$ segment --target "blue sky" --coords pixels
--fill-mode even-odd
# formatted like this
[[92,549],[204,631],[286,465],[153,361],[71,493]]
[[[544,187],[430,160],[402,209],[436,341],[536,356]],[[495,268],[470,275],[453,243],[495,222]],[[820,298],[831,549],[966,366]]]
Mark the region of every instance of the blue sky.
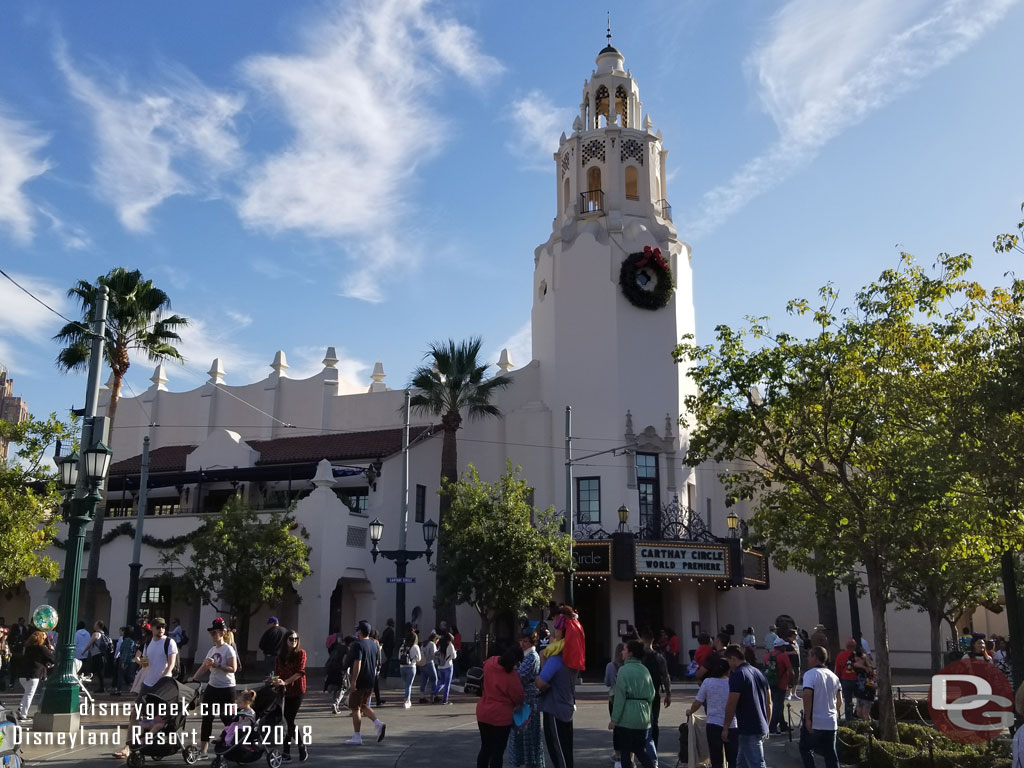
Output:
[[[295,377],[318,371],[325,346],[336,345],[347,379],[366,384],[374,361],[383,361],[389,386],[402,387],[431,340],[480,334],[492,359],[508,344],[517,365],[528,363],[533,248],[547,239],[556,205],[551,153],[571,123],[604,36],[605,14],[590,3],[499,3],[401,1],[288,3],[240,0],[229,2],[6,2],[0,33],[0,266],[70,317],[77,311],[63,294],[78,278],[93,279],[116,265],[140,269],[171,295],[174,309],[194,320],[182,346],[187,368],[168,367],[170,390],[198,387],[214,356],[221,357],[231,385],[265,376],[277,349],[285,349]],[[610,3],[615,43],[638,81],[642,101],[669,150],[669,194],[680,236],[692,245],[699,339],[708,342],[717,324],[740,324],[745,315],[781,316],[786,300],[833,281],[847,294],[896,262],[901,248],[930,263],[938,251],[974,253],[979,280],[996,285],[1017,260],[991,252],[992,236],[1014,227],[1024,195],[1021,149],[1024,104],[1016,93],[1024,66],[1024,6],[1011,0],[738,0]],[[85,377],[56,373],[52,337],[62,322],[0,279],[0,356],[36,415],[82,404]],[[146,388],[153,366],[141,359],[127,377],[136,393]]]

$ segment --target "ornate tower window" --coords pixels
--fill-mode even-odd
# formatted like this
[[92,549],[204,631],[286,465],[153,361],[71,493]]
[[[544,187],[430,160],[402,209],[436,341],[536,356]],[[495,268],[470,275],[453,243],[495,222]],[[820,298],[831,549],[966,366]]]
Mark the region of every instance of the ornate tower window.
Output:
[[658,512],[660,505],[660,500],[658,470],[658,454],[637,453],[635,457],[639,507],[639,514],[641,530],[645,530],[651,538],[660,538]]
[[619,124],[623,127],[628,127],[628,96],[624,87],[620,85],[616,88],[615,97],[615,111],[619,118]]
[[610,100],[609,92],[606,86],[602,85],[598,89],[595,95],[594,128],[598,128],[602,127],[600,121],[601,116],[605,117],[605,125],[609,124],[610,120],[609,116]]
[[625,197],[629,200],[639,200],[638,183],[638,169],[631,165],[626,167],[625,172]]
[[568,210],[571,205],[570,188],[570,181],[568,177],[563,179],[563,209]]

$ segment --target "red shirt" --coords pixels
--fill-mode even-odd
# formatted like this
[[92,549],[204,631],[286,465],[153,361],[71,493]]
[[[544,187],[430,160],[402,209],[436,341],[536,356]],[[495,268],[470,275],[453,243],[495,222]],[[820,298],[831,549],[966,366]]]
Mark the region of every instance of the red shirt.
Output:
[[[836,658],[835,672],[841,680],[853,681],[857,681],[857,671],[853,669],[851,660],[854,654],[854,651],[841,651]],[[849,670],[847,667],[848,662],[851,662]]]
[[789,656],[790,646],[775,646],[766,657],[766,667],[774,653],[776,657],[776,664],[778,672],[778,679],[777,688],[784,690],[788,690],[792,667]]
[[711,645],[700,645],[696,650],[694,656],[694,661],[697,663],[698,667],[703,667],[707,669],[705,662],[711,654],[713,649]]
[[[485,661],[482,695],[476,706],[476,715],[478,722],[496,726],[507,726],[513,724],[513,712],[524,702],[525,694],[517,669],[513,668],[512,672],[508,673],[499,665],[499,657],[493,656]],[[538,717],[540,713],[532,713],[532,716]]]
[[679,639],[678,636],[673,636],[668,639],[668,643],[667,647],[670,654],[678,654],[680,649]]
[[299,672],[300,676],[285,688],[285,697],[293,697],[306,693],[306,651],[299,649],[297,657],[287,662],[283,661],[279,655],[275,661],[275,674],[279,677],[286,680]]

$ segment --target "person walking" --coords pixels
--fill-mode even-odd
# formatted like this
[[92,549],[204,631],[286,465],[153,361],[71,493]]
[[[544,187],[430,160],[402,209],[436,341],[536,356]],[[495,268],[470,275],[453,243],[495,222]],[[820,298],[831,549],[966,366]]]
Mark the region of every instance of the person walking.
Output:
[[[538,708],[543,717],[543,730],[548,751],[554,768],[574,768],[573,743],[573,718],[575,711],[575,688],[577,672],[564,664],[549,663],[544,665],[535,681],[541,695],[538,701]],[[564,640],[564,626],[556,622],[553,640]]]
[[[767,735],[772,713],[772,704],[767,680],[761,672],[745,661],[742,647],[730,644],[723,654],[730,667],[729,692],[721,738],[726,743],[731,739],[736,739],[736,768],[766,768],[764,759],[763,742]],[[734,717],[736,721],[736,727],[731,726]]]
[[431,632],[422,649],[420,665],[422,669],[421,674],[420,690],[421,696],[419,703],[426,704],[431,702],[434,690],[437,686],[438,676],[435,661],[438,649],[437,644],[439,637],[436,632]]
[[8,679],[14,673],[11,667],[13,655],[10,649],[8,638],[8,629],[3,623],[3,619],[0,617],[0,691],[6,691],[8,687]]
[[105,692],[105,674],[107,659],[113,649],[113,644],[102,621],[95,621],[94,630],[85,649],[85,662],[83,671],[92,675],[93,683],[97,684],[97,692],[101,693]]
[[770,687],[771,693],[773,715],[770,724],[770,732],[777,734],[790,729],[788,722],[786,722],[784,709],[787,693],[792,687],[793,668],[792,663],[792,645],[797,636],[794,629],[783,629],[774,647],[770,650],[765,659],[764,675]]
[[876,692],[875,667],[870,657],[862,647],[857,647],[854,654],[853,666],[857,674],[856,693],[857,704],[856,713],[857,717],[863,720],[871,720],[871,712]]
[[338,637],[338,633],[333,633],[334,642],[329,646],[329,655],[325,668],[325,678],[324,689],[331,694],[332,714],[338,714],[342,708],[347,706],[345,702],[351,685],[347,663],[347,658],[350,646],[355,639],[349,635],[344,638]]
[[518,671],[518,666],[523,657],[523,650],[518,647],[511,647],[500,657],[494,656],[488,658],[484,664],[482,694],[476,705],[476,716],[480,733],[481,745],[477,758],[477,768],[501,768],[506,747],[514,720],[514,712],[525,701],[525,695]]
[[777,632],[777,626],[773,624],[768,626],[768,630],[764,636],[763,641],[763,647],[769,651],[773,648],[779,638]]
[[[608,694],[608,706],[609,716],[611,716],[614,705],[615,688],[618,672],[624,663],[625,659],[624,653],[625,649],[625,643],[619,642],[616,647],[611,661],[606,665],[604,681]],[[616,733],[613,729],[612,740],[613,750],[614,768],[621,768],[621,754]]]
[[225,624],[223,619],[218,617],[214,619],[208,630],[212,644],[200,666],[192,676],[191,681],[205,680],[207,684],[203,692],[203,714],[200,733],[200,755],[208,755],[210,738],[215,714],[219,714],[222,724],[226,726],[232,721],[227,707],[234,703],[236,695],[236,674],[238,658],[236,651],[229,645],[224,642]]
[[448,704],[450,691],[454,670],[454,662],[457,657],[457,651],[454,644],[454,637],[447,631],[441,635],[437,648],[436,661],[438,679],[433,691],[433,703]]
[[378,743],[384,739],[387,725],[377,717],[370,706],[370,698],[373,691],[379,660],[379,647],[375,641],[369,638],[372,628],[368,621],[363,620],[358,623],[356,630],[357,636],[349,651],[349,668],[353,687],[348,704],[352,714],[354,734],[345,744],[354,745],[362,745],[360,729],[363,716],[367,717],[374,723]]
[[[155,617],[150,622],[149,627],[152,637],[143,647],[140,656],[141,672],[141,683],[139,693],[140,701],[163,677],[173,677],[178,657],[178,649],[174,640],[166,635],[167,625],[163,617]],[[130,755],[127,743],[123,749],[113,755],[116,759],[125,759]]]
[[55,653],[45,632],[37,631],[30,634],[24,645],[23,653],[20,659],[21,667],[19,681],[24,692],[17,711],[18,720],[28,719],[30,715],[30,710],[34,696],[41,681],[45,680],[49,670],[55,665]]
[[[702,682],[694,702],[686,714],[687,720],[703,705],[706,719],[705,731],[708,745],[711,768],[734,768],[736,763],[737,739],[723,741],[722,734],[725,724],[725,716],[729,693],[729,680],[731,669],[725,658],[714,661],[708,674]],[[735,717],[729,723],[730,728],[736,729],[737,723]]]
[[121,635],[116,645],[114,663],[115,668],[114,687],[113,694],[120,695],[123,686],[129,690],[134,680],[135,668],[134,659],[136,644],[130,627],[125,626],[120,629]]
[[281,626],[277,617],[273,616],[267,620],[267,628],[262,635],[258,644],[258,648],[264,655],[264,664],[265,674],[268,676],[273,675],[277,659],[284,645],[284,640],[289,630]]
[[843,707],[843,696],[840,678],[827,667],[828,651],[822,646],[812,646],[808,651],[809,667],[803,676],[802,685],[803,715],[801,725],[799,748],[804,768],[815,768],[814,752],[823,755],[826,768],[839,768],[837,749],[837,734],[839,714]]
[[375,629],[370,632],[370,638],[377,646],[378,652],[376,676],[375,674],[373,693],[375,702],[374,706],[380,706],[387,702],[381,696],[379,687],[382,675],[382,670],[384,666],[384,660],[378,631]]
[[274,677],[284,689],[283,713],[286,727],[283,761],[291,761],[290,748],[291,742],[298,739],[298,755],[300,762],[308,759],[307,745],[297,734],[295,724],[296,715],[301,706],[306,689],[306,652],[302,649],[298,632],[289,631],[285,634],[283,646],[275,663]]
[[380,637],[380,644],[382,653],[381,660],[381,677],[386,680],[390,673],[389,666],[395,658],[395,653],[397,638],[394,618],[388,618],[386,621],[386,626]]
[[835,671],[839,679],[845,703],[845,710],[844,715],[847,722],[854,720],[855,712],[857,681],[857,671],[854,667],[855,653],[857,643],[854,638],[849,638],[846,642],[844,651],[840,652],[836,658]]
[[523,653],[518,669],[518,673],[525,697],[525,702],[530,708],[530,715],[526,723],[512,730],[509,747],[509,764],[514,768],[544,768],[544,750],[541,732],[541,717],[538,711],[538,689],[536,683],[536,678],[540,670],[540,659],[536,648],[537,636],[528,626],[520,632],[519,645]]
[[662,701],[659,695],[664,694],[664,705],[667,709],[671,703],[671,682],[666,661],[663,655],[653,648],[653,636],[650,630],[645,630],[641,635],[644,651],[642,661],[649,673],[657,694],[651,704],[650,713],[650,737],[648,741],[653,747],[652,762],[657,762],[657,746],[659,738],[659,718]]
[[651,703],[658,698],[658,691],[651,678],[648,666],[643,663],[647,652],[643,642],[631,639],[626,645],[624,653],[625,661],[617,674],[612,712],[608,728],[615,736],[619,746],[621,764],[630,765],[634,757],[643,768],[653,768],[655,762],[648,751],[648,731],[651,727]]
[[415,630],[410,628],[404,639],[398,655],[399,669],[405,692],[403,703],[404,708],[412,707],[411,696],[412,687],[422,654],[418,642],[418,636]]

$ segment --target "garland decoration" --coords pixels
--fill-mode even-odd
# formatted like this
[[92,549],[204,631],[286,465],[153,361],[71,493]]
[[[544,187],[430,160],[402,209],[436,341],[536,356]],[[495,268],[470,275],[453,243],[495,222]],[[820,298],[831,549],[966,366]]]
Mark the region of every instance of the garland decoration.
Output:
[[[162,539],[143,533],[142,542],[147,545],[159,549],[172,549],[191,540],[199,528],[188,533],[166,539]],[[122,522],[122,523],[104,532],[101,541],[101,545],[108,544],[120,536],[135,537],[135,526],[130,522]],[[65,549],[67,545],[66,540],[56,539],[52,543],[56,548]],[[89,549],[91,543],[87,537],[83,545],[85,550]]]
[[624,296],[636,307],[651,310],[656,310],[667,305],[674,293],[674,280],[670,267],[662,255],[661,249],[645,246],[643,251],[630,254],[622,263],[620,274],[620,285]]

